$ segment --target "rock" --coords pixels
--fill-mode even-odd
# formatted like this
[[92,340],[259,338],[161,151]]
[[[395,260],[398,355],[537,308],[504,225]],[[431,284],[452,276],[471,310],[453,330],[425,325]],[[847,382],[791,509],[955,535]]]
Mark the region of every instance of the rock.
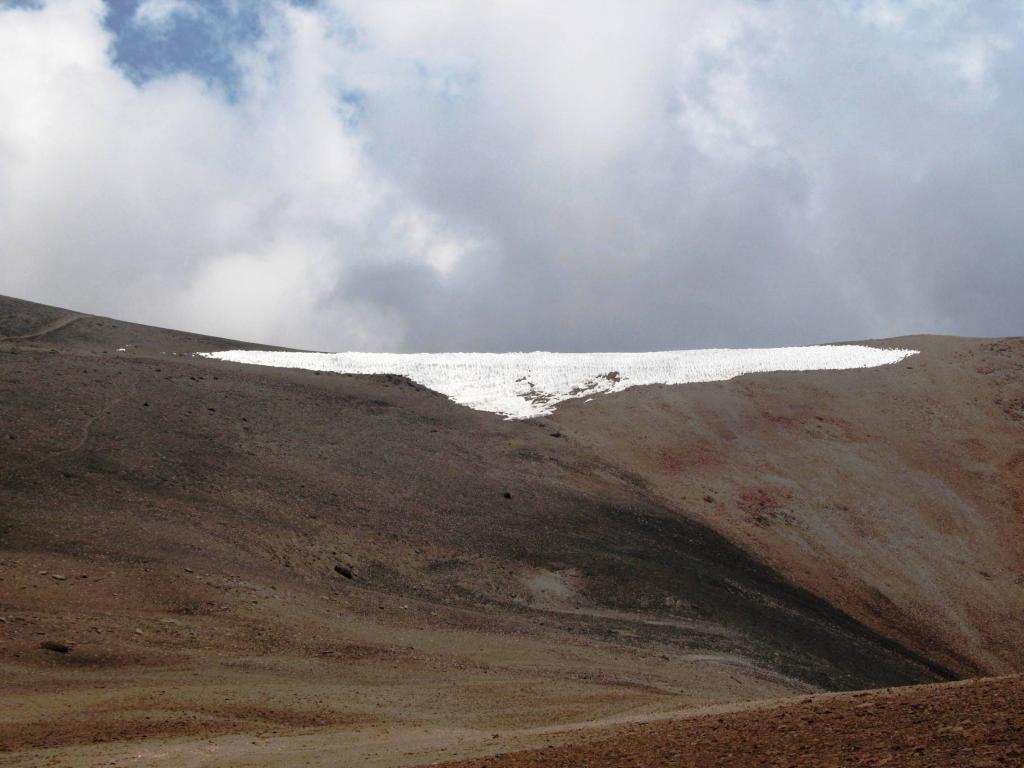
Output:
[[350,567],[340,564],[336,564],[334,567],[334,571],[344,577],[348,579],[354,579],[354,574]]
[[49,641],[45,641],[40,644],[40,648],[58,653],[65,654],[69,653],[71,649],[69,645],[62,643]]
[[512,494],[507,491],[503,493],[503,498],[507,499],[511,499],[512,498]]
[[66,576],[59,574],[52,574],[51,577],[55,580],[62,581],[66,580]]
[[710,495],[705,495],[703,498],[704,501],[708,503],[714,503],[714,497]]

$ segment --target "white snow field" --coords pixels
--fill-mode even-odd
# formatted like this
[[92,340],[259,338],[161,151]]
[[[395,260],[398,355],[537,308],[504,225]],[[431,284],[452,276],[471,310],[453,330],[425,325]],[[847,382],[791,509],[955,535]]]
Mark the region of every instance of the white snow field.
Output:
[[234,350],[199,354],[205,357],[239,363],[353,374],[395,374],[404,376],[463,405],[519,420],[550,414],[558,403],[569,399],[625,390],[631,386],[721,381],[752,372],[837,370],[873,367],[896,363],[918,352],[906,349],[884,349],[858,345],[838,345],[756,349],[716,349],[635,353],[426,353],[404,354],[382,353],[320,353]]

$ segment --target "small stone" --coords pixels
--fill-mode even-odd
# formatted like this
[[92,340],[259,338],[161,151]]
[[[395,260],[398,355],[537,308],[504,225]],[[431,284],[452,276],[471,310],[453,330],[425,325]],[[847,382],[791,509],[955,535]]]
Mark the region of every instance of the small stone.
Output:
[[59,574],[52,574],[51,577],[55,580],[62,581],[66,580],[66,576]]
[[504,499],[512,499],[512,494],[507,491],[502,494]]
[[40,642],[40,648],[58,653],[65,654],[69,653],[71,649],[69,645],[62,643],[49,641]]
[[334,567],[334,571],[344,577],[348,579],[354,579],[354,574],[350,567],[340,564],[336,564]]
[[134,634],[138,635],[142,635],[143,633],[142,629],[141,628],[137,628],[134,630]]

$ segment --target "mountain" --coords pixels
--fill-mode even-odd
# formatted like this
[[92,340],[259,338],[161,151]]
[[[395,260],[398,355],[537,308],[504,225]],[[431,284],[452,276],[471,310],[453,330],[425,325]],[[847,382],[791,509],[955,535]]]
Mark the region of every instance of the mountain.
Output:
[[559,427],[616,467],[632,473],[666,505],[720,533],[789,581],[810,591],[876,631],[961,676],[1004,674],[1024,670],[1024,645],[1020,644],[1024,599],[1024,339],[971,339],[917,336],[871,343],[920,350],[919,354],[896,365],[830,374],[768,374],[709,385],[646,388],[598,399],[589,404],[567,403],[557,412]]
[[149,749],[179,764],[279,764],[281,750],[326,764],[419,764],[562,739],[549,729],[746,700],[921,683],[1020,671],[1024,581],[1020,544],[1024,506],[1024,341],[913,337],[870,344],[921,351],[898,364],[860,370],[749,374],[726,382],[643,387],[562,403],[551,416],[517,421],[467,408],[400,375],[358,375],[241,365],[194,354],[266,347],[148,327],[0,297],[0,629],[0,746],[16,760],[115,761]]

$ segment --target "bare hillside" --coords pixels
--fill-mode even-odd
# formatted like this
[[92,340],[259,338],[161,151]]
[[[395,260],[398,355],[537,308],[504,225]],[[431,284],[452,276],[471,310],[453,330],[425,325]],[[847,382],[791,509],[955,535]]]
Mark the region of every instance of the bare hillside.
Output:
[[246,366],[195,357],[193,353],[247,346],[0,298],[0,696],[0,764],[62,758],[86,764],[161,749],[181,763],[261,764],[270,749],[299,749],[299,735],[317,734],[307,747],[328,765],[411,765],[548,742],[547,729],[618,718],[644,718],[689,707],[806,693],[932,682],[983,671],[1018,670],[1022,585],[1013,542],[1020,542],[1020,413],[1013,390],[1023,355],[1019,341],[920,340],[924,354],[905,365],[868,371],[757,375],[723,383],[634,390],[562,406],[552,418],[518,422],[467,409],[402,377],[342,375]]
[[557,412],[557,426],[612,464],[634,475],[666,504],[688,518],[703,521],[792,582],[810,590],[869,626],[960,674],[1003,674],[1024,669],[1024,646],[1020,642],[1024,602],[1024,339],[967,339],[910,336],[881,343],[921,350],[920,354],[898,365],[826,375],[785,373],[749,376],[721,384],[641,388],[585,403],[569,402]]

